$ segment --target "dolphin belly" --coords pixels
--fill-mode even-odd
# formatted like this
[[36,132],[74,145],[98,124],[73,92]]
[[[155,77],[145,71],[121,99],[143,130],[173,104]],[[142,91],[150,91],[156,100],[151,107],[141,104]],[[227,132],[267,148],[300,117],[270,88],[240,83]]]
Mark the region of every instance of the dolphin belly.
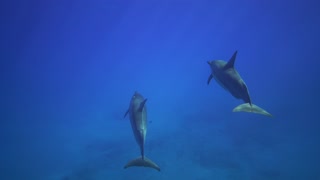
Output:
[[146,133],[147,132],[146,129],[147,128],[146,125],[147,121],[146,120],[146,115],[143,114],[145,113],[139,114],[134,114],[133,112],[132,116],[130,113],[130,120],[132,129],[136,142],[140,148],[141,156],[144,156],[144,148]]
[[229,92],[232,96],[238,99],[243,99],[243,95],[247,93],[246,90],[244,90],[242,85],[239,79],[240,78],[236,78],[233,76],[228,75],[230,74],[223,72],[221,72],[214,75],[214,78],[219,85],[224,89]]

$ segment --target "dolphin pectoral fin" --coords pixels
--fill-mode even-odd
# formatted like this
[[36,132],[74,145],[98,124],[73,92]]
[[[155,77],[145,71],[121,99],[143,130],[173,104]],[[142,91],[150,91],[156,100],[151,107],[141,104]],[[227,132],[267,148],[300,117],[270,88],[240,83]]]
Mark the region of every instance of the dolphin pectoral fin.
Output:
[[145,156],[142,158],[143,157],[139,157],[135,159],[128,162],[124,167],[124,169],[135,166],[142,167],[147,167],[155,169],[159,171],[160,171],[160,167],[155,163],[146,157]]
[[142,112],[143,109],[147,100],[146,98],[145,100],[141,102],[138,110],[140,112]]
[[238,106],[233,109],[233,112],[250,112],[260,114],[271,117],[273,116],[268,112],[265,110],[261,108],[256,105],[252,104],[250,105],[249,103],[245,103],[243,104],[242,104]]
[[208,78],[207,83],[209,86],[210,81],[212,80],[213,76],[211,73],[209,77]]
[[235,59],[236,61],[237,51],[235,51],[233,55],[224,67],[225,70],[231,68],[233,68],[234,67]]
[[129,112],[129,109],[128,109],[125,114],[124,117],[125,118]]

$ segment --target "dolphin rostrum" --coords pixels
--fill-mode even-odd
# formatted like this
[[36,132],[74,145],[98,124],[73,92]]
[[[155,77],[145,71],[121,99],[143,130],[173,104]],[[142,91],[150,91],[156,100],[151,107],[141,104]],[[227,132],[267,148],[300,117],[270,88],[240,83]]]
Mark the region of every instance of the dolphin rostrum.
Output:
[[130,119],[131,125],[135,139],[140,148],[141,155],[142,156],[128,162],[124,167],[125,168],[131,167],[134,166],[140,166],[153,168],[159,171],[160,171],[160,167],[145,156],[144,151],[144,146],[146,137],[147,127],[147,114],[146,103],[147,99],[145,99],[142,95],[137,92],[135,92],[131,99],[130,103],[129,108],[125,114],[124,116],[125,118],[128,113]]
[[209,64],[209,65],[211,69],[211,73],[207,81],[208,85],[212,79],[213,78],[226,90],[230,92],[234,97],[238,99],[242,99],[245,103],[240,105],[233,109],[233,112],[249,112],[256,113],[268,116],[272,116],[272,115],[263,109],[252,103],[248,90],[248,89],[244,81],[234,67],[235,60],[237,55],[237,51],[235,51],[233,55],[229,61],[228,62],[221,60],[215,60],[206,62]]

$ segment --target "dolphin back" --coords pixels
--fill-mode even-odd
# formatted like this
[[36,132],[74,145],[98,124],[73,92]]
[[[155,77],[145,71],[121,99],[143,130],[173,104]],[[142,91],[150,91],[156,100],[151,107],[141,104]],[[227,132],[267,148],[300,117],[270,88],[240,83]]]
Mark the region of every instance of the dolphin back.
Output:
[[233,109],[233,112],[248,112],[260,114],[267,116],[272,117],[272,115],[270,113],[256,105],[252,104],[250,105],[249,103],[245,103],[243,104],[242,104],[238,106]]
[[137,158],[128,162],[124,167],[125,169],[131,167],[135,166],[142,167],[147,167],[155,169],[159,171],[160,171],[160,167],[155,163],[151,160],[144,156],[141,156]]

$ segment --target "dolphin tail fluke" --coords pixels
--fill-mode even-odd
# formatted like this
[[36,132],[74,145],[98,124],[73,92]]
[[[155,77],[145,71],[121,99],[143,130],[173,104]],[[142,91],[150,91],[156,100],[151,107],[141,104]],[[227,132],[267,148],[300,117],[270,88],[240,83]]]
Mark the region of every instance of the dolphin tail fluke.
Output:
[[125,169],[131,167],[135,166],[144,167],[149,167],[157,170],[160,171],[160,167],[155,163],[146,157],[145,156],[143,157],[141,156],[137,158],[128,162],[124,167]]
[[256,105],[252,104],[250,105],[249,103],[245,103],[243,104],[242,104],[238,106],[233,109],[233,112],[248,112],[260,114],[271,117],[273,116],[268,112],[265,110],[261,108]]

